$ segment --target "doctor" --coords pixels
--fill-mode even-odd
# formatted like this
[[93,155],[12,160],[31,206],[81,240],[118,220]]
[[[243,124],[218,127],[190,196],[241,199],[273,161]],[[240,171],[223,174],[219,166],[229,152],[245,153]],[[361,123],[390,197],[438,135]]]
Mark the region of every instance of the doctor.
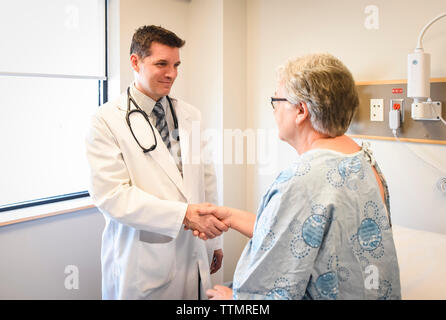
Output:
[[[90,196],[105,218],[105,227],[102,237],[102,299],[195,299],[206,298],[205,291],[212,287],[210,275],[220,268],[223,256],[220,234],[228,229],[221,221],[197,214],[199,206],[191,203],[217,202],[215,173],[212,166],[196,159],[197,155],[192,153],[194,143],[201,138],[191,133],[201,130],[201,116],[199,110],[183,101],[167,96],[177,76],[180,63],[179,49],[186,43],[169,30],[155,26],[145,26],[138,29],[133,36],[130,51],[130,62],[136,79],[119,98],[102,106],[92,120],[91,128],[86,140],[87,156],[91,171]],[[213,240],[209,243],[195,237],[184,228],[203,230]],[[202,151],[207,150],[207,146],[199,141]]]

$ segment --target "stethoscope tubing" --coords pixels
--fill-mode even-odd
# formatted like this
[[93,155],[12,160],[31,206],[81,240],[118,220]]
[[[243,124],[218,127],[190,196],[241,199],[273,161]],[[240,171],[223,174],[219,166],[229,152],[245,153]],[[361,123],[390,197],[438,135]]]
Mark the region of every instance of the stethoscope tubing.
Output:
[[[157,141],[154,129],[146,112],[142,110],[133,98],[130,93],[130,87],[127,87],[127,94],[128,97],[127,102],[127,106],[126,121],[133,136],[138,145],[140,146],[144,153],[150,152],[156,149],[157,145]],[[141,113],[149,124],[154,138],[154,143],[151,147],[147,149],[142,146],[139,142],[134,133],[131,127],[130,116],[133,113]],[[178,130],[178,122],[175,110],[174,110],[172,102],[169,96],[166,96],[169,104],[169,108],[171,112],[174,124],[174,130]],[[131,101],[136,109],[131,110]],[[176,138],[176,140],[179,141],[179,133]]]

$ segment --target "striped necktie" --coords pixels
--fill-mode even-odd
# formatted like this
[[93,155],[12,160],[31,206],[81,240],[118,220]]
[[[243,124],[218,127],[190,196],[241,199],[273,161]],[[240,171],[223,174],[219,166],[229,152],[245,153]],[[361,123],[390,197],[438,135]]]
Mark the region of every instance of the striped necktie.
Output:
[[171,147],[171,145],[169,137],[169,132],[168,128],[164,109],[161,103],[158,100],[155,105],[152,112],[156,119],[156,124],[155,126],[158,131],[159,132],[162,139],[169,151],[170,151]]

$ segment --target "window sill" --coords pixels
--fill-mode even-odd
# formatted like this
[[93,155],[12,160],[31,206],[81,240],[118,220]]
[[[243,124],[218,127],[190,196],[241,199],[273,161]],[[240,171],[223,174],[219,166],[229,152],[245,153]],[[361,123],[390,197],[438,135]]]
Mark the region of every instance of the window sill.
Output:
[[90,197],[85,197],[76,199],[47,204],[31,207],[13,210],[0,213],[0,227],[12,224],[58,215],[87,209],[95,207]]

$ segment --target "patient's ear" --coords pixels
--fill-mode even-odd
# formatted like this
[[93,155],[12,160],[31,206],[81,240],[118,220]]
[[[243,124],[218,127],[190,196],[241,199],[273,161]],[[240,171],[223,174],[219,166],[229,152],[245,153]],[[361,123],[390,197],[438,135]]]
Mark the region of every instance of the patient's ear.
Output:
[[309,114],[308,107],[306,103],[307,102],[298,102],[300,103],[296,104],[296,124],[299,125],[303,123],[310,115]]

